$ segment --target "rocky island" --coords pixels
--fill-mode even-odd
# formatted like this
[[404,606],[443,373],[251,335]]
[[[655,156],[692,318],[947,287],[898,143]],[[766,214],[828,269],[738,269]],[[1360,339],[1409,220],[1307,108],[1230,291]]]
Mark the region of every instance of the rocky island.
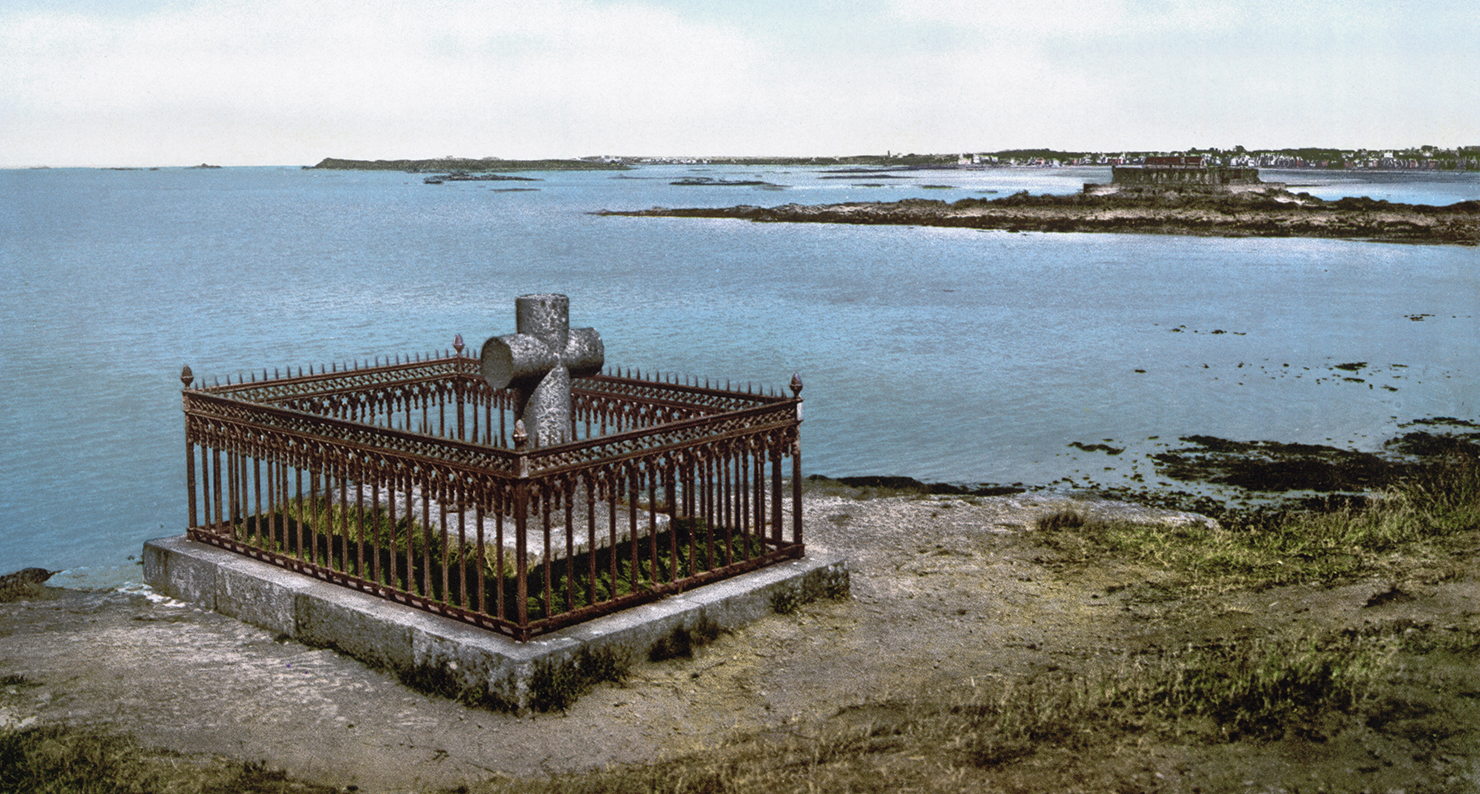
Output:
[[1346,198],[1329,201],[1271,186],[1267,191],[1213,192],[1174,189],[1156,192],[1035,196],[1024,192],[997,199],[968,198],[949,203],[941,200],[907,199],[895,202],[859,202],[823,205],[737,206],[722,208],[656,208],[632,211],[601,211],[601,215],[676,217],[741,218],[757,222],[828,223],[941,226],[1017,232],[1102,232],[1236,237],[1311,237],[1393,242],[1480,245],[1480,201],[1468,201],[1446,206],[1409,205],[1365,198]]

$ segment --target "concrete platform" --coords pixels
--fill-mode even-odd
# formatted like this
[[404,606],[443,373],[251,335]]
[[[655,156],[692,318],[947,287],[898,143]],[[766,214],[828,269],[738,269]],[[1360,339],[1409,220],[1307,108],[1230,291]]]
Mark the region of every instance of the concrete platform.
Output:
[[537,669],[577,664],[582,652],[609,649],[642,660],[655,645],[682,630],[693,631],[704,622],[730,630],[772,612],[775,608],[848,593],[848,569],[842,555],[810,553],[805,559],[786,562],[573,626],[521,643],[486,630],[302,575],[181,536],[146,541],[143,559],[145,581],[156,591],[314,646],[330,647],[376,667],[445,683],[453,689],[481,693],[516,710],[527,710],[533,702],[531,684]]

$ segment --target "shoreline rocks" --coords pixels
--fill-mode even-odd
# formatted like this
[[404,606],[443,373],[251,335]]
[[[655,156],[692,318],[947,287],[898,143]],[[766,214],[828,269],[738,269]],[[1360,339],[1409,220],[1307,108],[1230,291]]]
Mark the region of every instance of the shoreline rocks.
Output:
[[0,603],[15,601],[24,599],[33,598],[41,594],[44,588],[44,583],[59,571],[52,571],[42,568],[27,568],[16,572],[0,576]]
[[1099,195],[1033,196],[1024,192],[997,199],[966,198],[950,204],[942,200],[908,199],[895,202],[858,202],[826,205],[738,206],[723,208],[659,208],[630,211],[604,210],[594,214],[612,216],[734,218],[770,223],[837,223],[871,225],[916,225],[1024,232],[1095,232],[1237,237],[1304,237],[1412,243],[1480,245],[1480,201],[1468,201],[1442,207],[1400,204],[1366,198],[1347,198],[1329,202],[1306,194],[1279,189],[1221,194],[1165,192],[1153,195]]

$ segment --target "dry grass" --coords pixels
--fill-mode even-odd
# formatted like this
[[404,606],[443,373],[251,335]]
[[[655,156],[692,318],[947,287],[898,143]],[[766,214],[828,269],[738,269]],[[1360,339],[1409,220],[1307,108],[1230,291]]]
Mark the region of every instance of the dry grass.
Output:
[[236,794],[243,791],[264,794],[328,794],[342,789],[297,780],[257,762],[182,756],[151,751],[135,744],[130,738],[93,729],[53,725],[0,732],[0,790],[9,794]]
[[[1102,759],[1132,753],[1149,742],[1194,748],[1239,741],[1255,743],[1315,737],[1347,725],[1372,724],[1393,733],[1443,734],[1447,743],[1462,746],[1477,734],[1476,709],[1443,693],[1452,673],[1436,670],[1428,657],[1472,664],[1480,658],[1480,632],[1454,633],[1409,627],[1364,633],[1311,636],[1184,649],[1153,656],[1105,659],[1084,676],[1060,672],[1020,681],[963,681],[954,689],[845,709],[812,733],[753,734],[705,752],[651,764],[488,785],[474,790],[488,794],[574,794],[578,792],[755,792],[759,794],[824,791],[980,791],[983,787],[1036,790],[1075,787],[1104,773]],[[1417,727],[1392,717],[1422,712],[1427,721]],[[1469,685],[1480,683],[1480,676],[1470,674]]]

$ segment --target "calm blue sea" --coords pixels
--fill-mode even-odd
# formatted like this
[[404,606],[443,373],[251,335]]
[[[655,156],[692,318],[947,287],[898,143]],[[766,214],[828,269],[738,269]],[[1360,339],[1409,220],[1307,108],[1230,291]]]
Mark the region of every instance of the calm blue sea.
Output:
[[[802,457],[807,473],[905,475],[931,481],[1072,486],[1160,482],[1147,457],[1191,433],[1375,449],[1405,421],[1433,415],[1480,419],[1479,250],[1327,241],[986,232],[922,228],[752,224],[741,221],[599,217],[592,210],[678,206],[805,203],[1075,192],[1106,169],[1006,170],[839,174],[810,169],[661,166],[625,172],[542,173],[538,182],[423,183],[421,176],[272,168],[0,171],[0,572],[33,565],[67,569],[63,584],[113,585],[141,578],[133,561],[143,540],[184,530],[183,437],[178,375],[183,364],[205,377],[447,348],[459,332],[472,343],[513,330],[513,298],[531,292],[567,293],[574,323],[601,331],[609,364],[781,387],[798,371],[806,383]],[[1276,171],[1264,175],[1326,198],[1354,195],[1441,204],[1480,197],[1477,175],[1318,175]],[[772,186],[672,186],[684,177],[763,180]],[[1069,447],[1075,442],[1126,448],[1118,457]]]

